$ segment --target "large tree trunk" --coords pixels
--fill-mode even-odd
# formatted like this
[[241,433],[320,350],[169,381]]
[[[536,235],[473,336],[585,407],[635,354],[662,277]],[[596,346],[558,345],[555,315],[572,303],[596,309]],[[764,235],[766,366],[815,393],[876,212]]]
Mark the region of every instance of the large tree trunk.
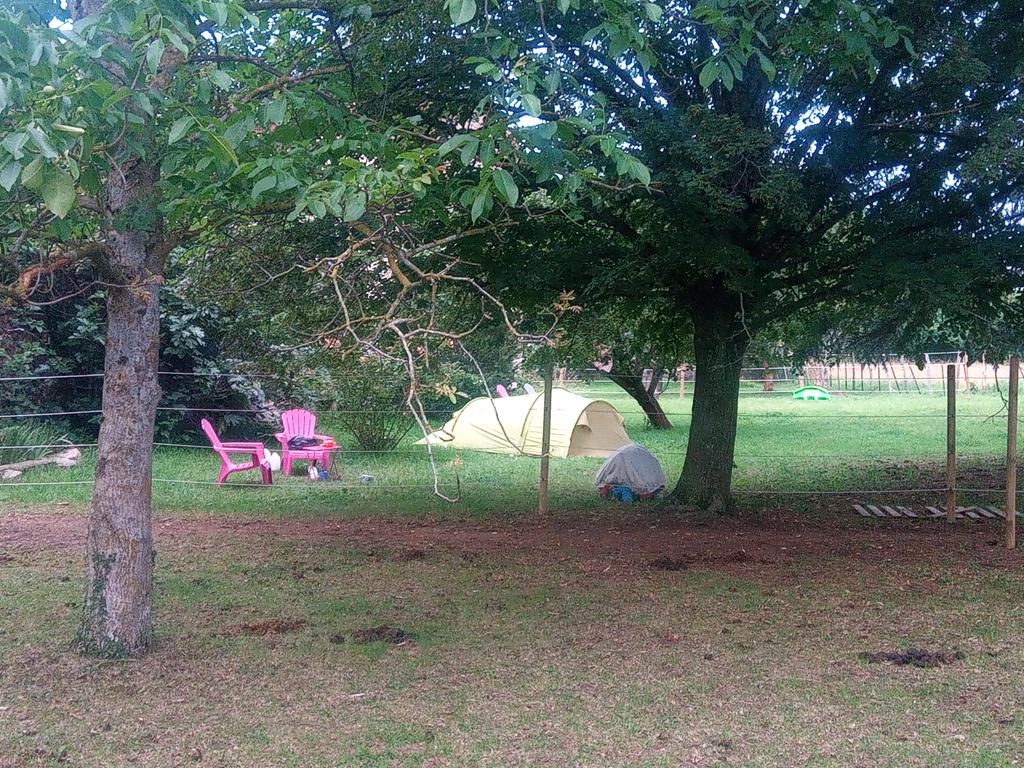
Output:
[[680,502],[714,512],[729,512],[732,508],[731,482],[734,459],[740,373],[749,338],[739,316],[740,308],[736,297],[726,295],[696,307],[693,312],[695,367],[691,422],[686,455],[680,479],[672,495]]
[[160,392],[157,376],[159,353],[159,307],[163,254],[158,222],[154,223],[156,203],[153,170],[140,163],[109,185],[108,204],[114,220],[137,221],[148,217],[152,230],[109,231],[110,270],[122,284],[108,288],[106,347],[102,404],[103,419],[99,435],[98,458],[87,545],[87,586],[78,643],[83,652],[108,657],[143,655],[153,643],[152,585],[155,554],[151,525],[152,455],[155,418]]
[[[613,369],[604,373],[608,378],[619,386],[636,401],[645,414],[651,427],[658,429],[671,429],[672,425],[654,393],[657,382],[653,376],[650,389],[644,386],[640,375],[618,372]],[[660,379],[660,372],[657,378]]]

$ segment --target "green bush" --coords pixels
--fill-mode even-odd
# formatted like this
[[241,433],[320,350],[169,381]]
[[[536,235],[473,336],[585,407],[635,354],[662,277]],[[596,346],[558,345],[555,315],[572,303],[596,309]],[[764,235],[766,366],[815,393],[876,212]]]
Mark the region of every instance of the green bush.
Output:
[[362,450],[373,451],[389,451],[394,449],[415,425],[406,403],[408,380],[403,366],[385,360],[352,355],[331,371],[330,376],[336,388],[333,397],[339,421],[352,435]]

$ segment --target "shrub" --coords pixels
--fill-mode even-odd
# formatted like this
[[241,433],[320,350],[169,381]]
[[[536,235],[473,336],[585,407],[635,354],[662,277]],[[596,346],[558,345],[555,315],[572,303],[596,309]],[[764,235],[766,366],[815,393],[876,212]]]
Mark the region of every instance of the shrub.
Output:
[[352,435],[361,449],[369,451],[390,451],[397,446],[413,426],[414,422],[406,406],[407,388],[407,377],[403,367],[385,360],[353,356],[330,372],[337,388],[335,400],[339,421]]

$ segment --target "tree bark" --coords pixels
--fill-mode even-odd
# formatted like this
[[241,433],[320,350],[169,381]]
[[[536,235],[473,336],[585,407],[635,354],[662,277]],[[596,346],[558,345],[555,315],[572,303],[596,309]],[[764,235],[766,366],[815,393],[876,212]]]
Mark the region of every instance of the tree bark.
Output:
[[681,476],[672,496],[682,503],[713,512],[727,513],[732,510],[731,480],[734,460],[740,373],[749,338],[740,318],[740,309],[737,296],[725,295],[695,307],[692,313],[694,332],[695,374],[691,419],[687,449]]
[[644,386],[641,376],[628,373],[617,372],[613,369],[604,373],[609,379],[619,386],[636,401],[645,414],[651,427],[655,429],[671,429],[672,425],[659,402],[652,392],[657,383],[652,381],[652,385],[650,389]]
[[122,176],[113,173],[107,190],[111,221],[148,222],[148,227],[109,230],[110,270],[119,276],[121,284],[108,287],[106,348],[102,402],[103,418],[99,434],[98,457],[87,544],[87,584],[82,620],[77,639],[80,651],[104,657],[140,656],[153,644],[152,584],[155,555],[151,522],[152,458],[155,417],[160,391],[157,376],[159,353],[159,311],[164,252],[156,209],[155,171],[139,161]]

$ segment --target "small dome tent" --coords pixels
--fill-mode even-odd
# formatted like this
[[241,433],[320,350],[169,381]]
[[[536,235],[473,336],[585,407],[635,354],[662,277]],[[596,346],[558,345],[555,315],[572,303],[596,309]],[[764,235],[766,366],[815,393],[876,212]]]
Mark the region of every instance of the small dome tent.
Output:
[[[535,456],[541,456],[543,421],[543,393],[534,393],[500,398],[476,397],[454,414],[445,425],[418,442],[469,450]],[[550,455],[558,457],[608,457],[617,449],[630,443],[622,417],[613,406],[605,401],[589,399],[555,387],[552,391],[552,409]]]

